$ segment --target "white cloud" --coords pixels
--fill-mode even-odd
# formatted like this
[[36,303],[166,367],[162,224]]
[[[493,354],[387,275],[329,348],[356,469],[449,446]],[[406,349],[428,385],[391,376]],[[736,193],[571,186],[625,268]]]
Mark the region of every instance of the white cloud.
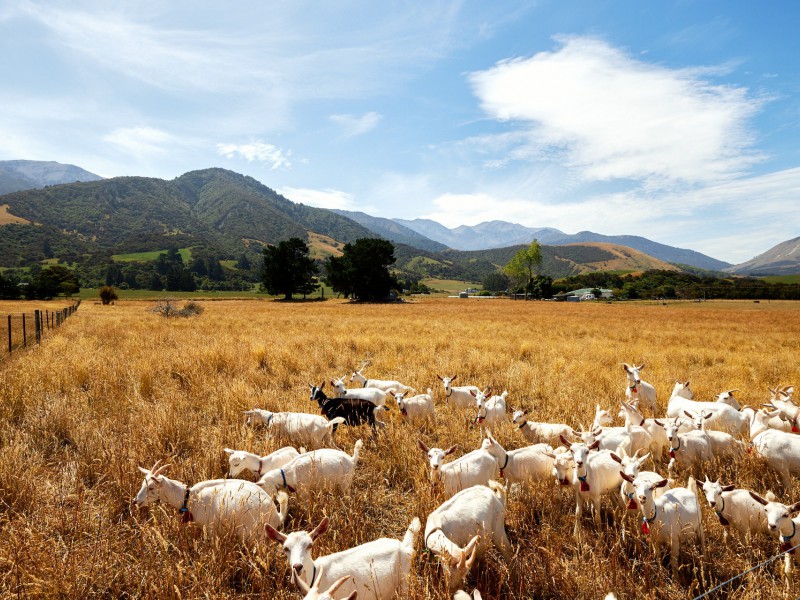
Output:
[[334,114],[329,116],[329,120],[339,126],[342,130],[343,137],[355,137],[366,133],[375,129],[383,117],[375,112],[369,112],[359,116],[348,114]]
[[644,182],[649,187],[671,186],[677,183],[705,184],[727,180],[741,173],[760,158],[750,147],[752,140],[745,123],[760,107],[763,101],[750,97],[745,88],[713,84],[701,77],[713,74],[707,70],[678,70],[637,60],[597,38],[561,38],[562,46],[557,51],[539,53],[530,58],[503,61],[488,70],[471,74],[470,82],[484,109],[492,118],[521,123],[528,133],[527,143],[537,149],[545,149],[590,180],[630,179]]
[[352,195],[343,191],[331,189],[316,189],[285,187],[276,191],[291,201],[311,206],[322,208],[331,209],[354,210],[354,199]]
[[159,129],[146,126],[139,127],[119,128],[104,136],[104,140],[113,144],[129,154],[140,157],[157,154],[165,154],[168,146],[175,141],[171,135]]
[[290,157],[292,151],[285,151],[271,144],[258,141],[245,144],[241,144],[221,143],[217,144],[217,154],[224,156],[230,159],[234,158],[238,155],[249,162],[258,161],[269,164],[272,170],[291,167]]

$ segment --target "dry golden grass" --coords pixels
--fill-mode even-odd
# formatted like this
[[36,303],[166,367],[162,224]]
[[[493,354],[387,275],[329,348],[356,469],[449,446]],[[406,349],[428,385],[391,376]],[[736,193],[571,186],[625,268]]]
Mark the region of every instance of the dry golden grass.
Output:
[[[533,407],[537,419],[576,424],[591,421],[596,402],[613,409],[625,391],[621,362],[645,362],[645,378],[656,386],[662,409],[675,379],[689,379],[700,400],[722,389],[741,388],[744,401],[755,404],[767,398],[767,386],[800,382],[797,349],[800,325],[797,304],[708,303],[662,306],[442,300],[428,300],[393,306],[358,306],[336,301],[309,304],[248,301],[207,302],[201,317],[166,320],[147,311],[152,303],[123,302],[105,307],[87,303],[38,349],[2,363],[0,374],[0,595],[10,597],[230,597],[297,598],[283,553],[269,543],[242,549],[230,538],[207,538],[181,523],[172,507],[128,510],[143,478],[135,467],[168,459],[172,477],[191,483],[222,476],[227,463],[224,446],[265,453],[278,447],[261,432],[244,427],[241,411],[253,407],[317,412],[308,399],[308,383],[339,376],[370,357],[369,376],[400,379],[444,396],[435,374],[458,374],[460,381],[509,390],[511,405]],[[757,539],[751,548],[723,540],[721,527],[704,504],[708,553],[702,558],[693,545],[683,557],[681,577],[672,579],[668,566],[635,533],[622,542],[616,524],[598,529],[586,520],[582,545],[572,540],[573,501],[550,481],[513,493],[508,504],[508,531],[517,555],[510,565],[492,551],[469,581],[488,599],[559,598],[601,598],[612,589],[622,598],[690,598],[776,552],[775,540]],[[429,432],[412,431],[392,412],[387,432],[376,445],[365,430],[340,429],[338,440],[348,451],[360,435],[366,439],[352,490],[345,498],[319,493],[308,507],[291,500],[286,530],[310,527],[329,514],[332,531],[318,540],[317,554],[339,550],[382,536],[400,537],[414,515],[423,519],[440,501],[428,484],[426,461],[416,446],[417,437],[442,448],[458,442],[465,451],[477,447],[481,435],[467,423],[473,417],[439,404],[437,421]],[[785,491],[758,459],[749,456],[738,463],[711,468],[709,475],[796,500],[798,489]],[[777,561],[716,596],[755,599],[783,597]],[[442,600],[449,596],[434,557],[418,551],[409,598]],[[508,449],[525,444],[510,425],[494,433]]]
[[10,213],[9,210],[10,206],[7,204],[0,205],[0,226],[10,224],[28,224],[32,222],[28,220],[17,216]]

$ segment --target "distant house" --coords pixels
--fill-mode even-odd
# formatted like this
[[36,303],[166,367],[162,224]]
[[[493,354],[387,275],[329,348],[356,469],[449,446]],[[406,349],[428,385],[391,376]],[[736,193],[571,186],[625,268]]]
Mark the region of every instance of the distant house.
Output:
[[613,291],[610,289],[599,288],[583,288],[571,291],[561,294],[554,295],[554,300],[559,301],[567,301],[576,302],[586,300],[591,300],[596,299],[594,292],[597,289],[601,292],[601,298],[607,299],[613,297]]

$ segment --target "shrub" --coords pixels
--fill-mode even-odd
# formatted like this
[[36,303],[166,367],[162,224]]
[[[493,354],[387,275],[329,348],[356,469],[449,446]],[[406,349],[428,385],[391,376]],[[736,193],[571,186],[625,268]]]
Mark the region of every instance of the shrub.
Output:
[[157,301],[156,305],[150,310],[157,314],[168,318],[177,316],[186,317],[202,314],[204,308],[198,303],[193,301],[189,301],[184,304],[183,308],[179,309],[173,298],[165,298]]
[[118,300],[118,296],[116,292],[113,287],[109,286],[102,286],[99,291],[99,295],[101,299],[103,305],[108,305],[114,301]]

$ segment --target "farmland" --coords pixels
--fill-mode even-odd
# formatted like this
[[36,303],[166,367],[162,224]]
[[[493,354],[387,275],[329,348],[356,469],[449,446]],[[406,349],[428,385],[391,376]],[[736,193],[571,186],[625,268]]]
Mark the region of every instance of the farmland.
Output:
[[[535,420],[589,424],[597,402],[616,413],[626,385],[620,362],[646,363],[643,376],[657,388],[662,413],[675,379],[690,380],[697,398],[707,400],[723,389],[739,388],[742,402],[758,406],[776,384],[799,383],[800,307],[795,303],[710,302],[660,305],[423,299],[396,305],[356,305],[337,300],[315,303],[226,300],[202,303],[206,311],[196,318],[166,320],[148,311],[153,302],[127,300],[107,307],[87,303],[39,348],[0,363],[0,596],[301,598],[292,585],[284,553],[266,540],[252,548],[240,548],[233,537],[205,538],[194,527],[182,525],[175,509],[162,505],[140,510],[129,507],[143,480],[136,466],[149,467],[159,459],[172,464],[167,475],[188,483],[225,476],[225,446],[265,454],[278,447],[264,432],[245,427],[241,411],[252,408],[317,412],[308,399],[308,385],[348,373],[366,359],[368,376],[400,379],[422,391],[431,386],[437,402],[437,421],[426,431],[413,430],[394,409],[387,415],[388,429],[376,443],[366,430],[341,428],[336,439],[348,453],[361,436],[365,442],[352,490],[344,497],[318,493],[306,507],[292,497],[285,531],[314,527],[327,514],[332,528],[313,545],[318,556],[382,537],[401,537],[414,515],[422,519],[443,500],[429,484],[427,462],[415,443],[418,437],[431,446],[461,445],[457,455],[480,446],[480,432],[470,424],[475,414],[447,406],[437,375],[458,375],[458,382],[509,391],[509,404],[528,408]],[[702,497],[707,554],[691,543],[681,557],[681,573],[673,579],[666,561],[656,557],[630,518],[624,542],[608,501],[601,528],[586,519],[581,544],[572,537],[574,502],[551,480],[511,492],[506,520],[515,555],[510,564],[491,550],[469,580],[467,588],[479,587],[485,599],[598,598],[613,590],[622,598],[689,598],[777,553],[777,540],[761,536],[745,547],[732,537],[724,541],[722,528]],[[708,476],[766,493],[770,488],[786,503],[800,499],[800,485],[786,491],[759,458],[749,454],[733,463],[709,465]],[[419,534],[409,599],[450,598],[435,557],[426,552]],[[778,560],[722,591],[748,600],[783,597]],[[519,433],[509,424],[492,432],[507,449],[526,445]],[[677,471],[677,486],[685,483],[687,472]]]

